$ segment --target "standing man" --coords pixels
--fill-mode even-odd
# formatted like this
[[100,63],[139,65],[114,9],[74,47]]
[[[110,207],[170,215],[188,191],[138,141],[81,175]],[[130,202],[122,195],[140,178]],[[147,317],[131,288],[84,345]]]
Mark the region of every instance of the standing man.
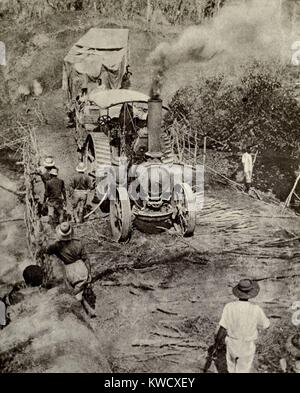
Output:
[[253,166],[253,162],[251,154],[251,150],[250,146],[247,146],[244,151],[243,155],[242,156],[242,161],[244,172],[244,177],[246,192],[249,193],[251,186],[252,180]]
[[42,166],[37,169],[38,170],[34,172],[31,174],[40,176],[45,186],[46,182],[51,179],[50,173],[51,169],[56,168],[55,165],[55,163],[52,157],[50,156],[49,156],[44,159]]
[[70,195],[72,198],[73,218],[76,223],[80,223],[83,222],[84,210],[87,200],[88,193],[92,188],[91,180],[87,174],[85,174],[87,168],[84,163],[80,162],[76,168],[77,174],[72,177],[70,183]]
[[64,181],[58,178],[58,168],[52,168],[49,173],[50,175],[50,180],[47,181],[45,186],[44,203],[46,203],[48,207],[48,215],[51,221],[52,226],[56,227],[57,224],[63,221],[64,210],[64,206],[67,202],[66,198],[66,194]]
[[79,301],[81,301],[83,306],[89,315],[92,317],[96,316],[94,308],[95,308],[95,298],[93,303],[87,301],[85,294],[87,288],[91,291],[89,287],[91,283],[91,265],[84,246],[80,240],[74,238],[74,230],[68,222],[63,222],[57,227],[56,231],[58,239],[55,243],[51,244],[41,251],[50,255],[54,254],[64,263],[66,283],[72,288],[74,294]]
[[225,305],[219,325],[220,326],[215,340],[215,349],[220,346],[225,336],[226,348],[226,356],[228,373],[250,373],[256,350],[255,341],[258,335],[258,326],[266,330],[270,325],[270,321],[265,315],[263,310],[257,305],[249,302],[249,299],[256,297],[259,292],[259,288],[258,283],[249,279],[243,279],[233,289],[233,293],[239,300]]

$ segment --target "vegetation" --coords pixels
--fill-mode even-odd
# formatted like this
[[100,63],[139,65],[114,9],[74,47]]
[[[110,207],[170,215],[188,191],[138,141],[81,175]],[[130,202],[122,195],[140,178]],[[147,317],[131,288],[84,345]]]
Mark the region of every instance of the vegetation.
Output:
[[294,96],[294,92],[283,84],[284,69],[272,66],[272,68],[263,64],[255,63],[248,68],[239,79],[228,79],[228,76],[220,74],[208,78],[202,77],[196,85],[182,88],[176,93],[171,103],[172,117],[178,120],[185,116],[193,130],[198,130],[199,136],[207,135],[221,142],[217,147],[223,150],[237,150],[245,144],[255,144],[259,143],[261,147],[278,151],[294,156],[300,151],[300,137],[298,131],[299,103]]
[[170,105],[171,113],[168,121],[171,125],[176,118],[177,123],[184,121],[189,124],[192,136],[197,132],[199,137],[208,136],[208,147],[233,153],[238,163],[238,153],[247,145],[255,146],[255,150],[259,150],[258,164],[256,172],[256,182],[259,187],[266,190],[272,188],[283,198],[288,194],[287,183],[281,185],[283,176],[290,184],[294,181],[300,150],[299,119],[300,104],[294,95],[294,90],[284,84],[288,71],[285,67],[255,63],[244,69],[239,78],[229,78],[227,74],[201,78],[196,86],[190,86],[180,89],[174,97]]
[[[9,15],[19,18],[23,20],[35,18],[43,18],[52,13],[59,13],[67,11],[87,11],[91,10],[98,13],[102,16],[109,17],[119,17],[123,19],[131,19],[139,15],[149,18],[155,12],[161,12],[162,14],[169,23],[200,23],[204,18],[211,17],[225,4],[235,0],[21,0],[0,0],[0,17]],[[298,11],[300,0],[283,0],[281,4],[283,16],[288,19],[293,20]],[[243,0],[237,0],[242,2]]]
[[24,19],[35,18],[42,18],[51,13],[68,11],[72,10],[77,11],[86,11],[91,10],[96,12],[105,17],[120,17],[123,19],[131,19],[138,15],[150,17],[154,11],[160,11],[169,23],[174,23],[191,22],[195,23],[200,22],[203,18],[212,16],[216,10],[223,6],[226,0],[26,0],[22,1],[16,0],[2,0],[0,3],[0,15],[11,15],[20,17]]

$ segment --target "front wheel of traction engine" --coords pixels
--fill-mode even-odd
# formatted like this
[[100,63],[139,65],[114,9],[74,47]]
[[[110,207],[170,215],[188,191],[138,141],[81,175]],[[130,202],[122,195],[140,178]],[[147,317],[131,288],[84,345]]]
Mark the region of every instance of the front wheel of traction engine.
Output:
[[183,236],[188,237],[193,235],[195,230],[196,222],[196,201],[195,196],[190,185],[185,183],[175,185],[173,192],[172,199],[172,203],[174,210],[173,219],[175,229],[180,232]]
[[127,190],[123,187],[116,188],[116,193],[115,198],[110,201],[110,220],[113,237],[115,241],[123,242],[129,239],[131,231],[131,207],[129,198]]

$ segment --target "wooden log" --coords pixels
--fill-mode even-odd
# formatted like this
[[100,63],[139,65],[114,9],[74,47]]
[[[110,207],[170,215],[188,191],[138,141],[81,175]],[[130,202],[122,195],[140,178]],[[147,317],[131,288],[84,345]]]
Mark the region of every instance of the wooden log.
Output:
[[262,200],[262,198],[258,191],[254,188],[252,188],[251,191],[255,193],[259,200]]
[[24,217],[20,217],[22,218],[8,218],[0,220],[0,224],[10,222],[24,221]]
[[294,192],[294,195],[296,198],[297,199],[300,201],[300,198],[296,192]]
[[283,209],[282,210],[282,214],[283,212],[286,208],[289,208],[291,200],[292,197],[296,189],[300,179],[300,174],[299,174],[296,180],[290,193],[285,202]]
[[299,221],[299,215],[297,216],[266,216],[256,215],[252,215],[248,217],[251,218],[257,218],[274,219],[298,219]]
[[300,240],[300,236],[295,236],[295,237],[288,239],[281,240],[274,242],[266,243],[270,245],[271,244],[275,245],[275,246],[277,245],[284,244],[295,241],[299,241]]
[[300,274],[292,274],[294,275],[290,275],[274,276],[266,277],[254,279],[254,281],[261,282],[259,281],[276,280],[281,280],[295,278],[300,277]]
[[156,288],[152,285],[145,283],[141,282],[137,283],[131,282],[124,283],[120,281],[114,281],[112,285],[112,283],[108,286],[119,286],[132,287],[136,289],[140,289],[146,291],[154,291],[155,289]]
[[243,186],[241,184],[237,183],[234,181],[230,179],[224,175],[220,173],[214,169],[208,166],[206,166],[207,169],[217,175],[226,180],[226,182],[227,182],[232,185],[236,187],[236,188],[243,189]]
[[173,339],[175,338],[182,339],[183,335],[178,333],[173,333],[172,335],[172,332],[160,331],[160,330],[158,331],[152,331],[151,334],[153,334],[155,336],[164,337]]
[[25,195],[25,192],[21,192],[13,190],[10,188],[4,186],[0,184],[0,188],[1,188],[6,191],[15,195],[18,197],[22,195],[22,196]]
[[150,339],[146,339],[142,340],[137,340],[132,343],[132,347],[153,347],[157,348],[172,347],[194,348],[196,349],[201,348],[206,350],[207,349],[207,345],[203,343],[184,340],[178,341],[180,340],[172,341],[165,341],[167,340],[162,341]]
[[161,308],[159,307],[157,307],[156,310],[163,313],[170,315],[178,315],[178,313],[169,311]]

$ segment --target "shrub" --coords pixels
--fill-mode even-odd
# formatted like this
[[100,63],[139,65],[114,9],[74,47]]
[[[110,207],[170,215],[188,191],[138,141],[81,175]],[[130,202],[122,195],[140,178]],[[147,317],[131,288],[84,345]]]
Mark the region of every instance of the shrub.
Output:
[[[135,16],[140,15],[146,16],[146,12],[148,0],[25,0],[21,1],[17,0],[3,0],[0,3],[0,17],[7,15],[16,16],[22,19],[34,19],[42,18],[51,13],[59,13],[69,11],[82,11],[93,10],[99,12],[101,15],[109,17],[120,17],[123,19],[131,19]],[[218,7],[223,6],[226,0],[150,0],[152,10],[160,10],[169,22],[173,23],[190,22],[196,23],[201,21],[203,17],[211,17],[218,8]]]
[[175,119],[179,121],[184,117],[188,120],[193,130],[198,130],[199,136],[207,135],[221,142],[219,149],[236,151],[246,143],[259,144],[261,149],[270,149],[293,156],[297,155],[300,147],[300,137],[298,133],[298,117],[300,106],[291,89],[283,84],[285,68],[270,66],[259,63],[255,63],[245,70],[240,78],[233,80],[224,75],[220,74],[208,78],[202,77],[196,85],[182,88],[175,95],[170,104],[171,112],[169,119],[169,123]]
[[[240,78],[230,78],[226,75],[218,75],[206,78],[202,77],[196,85],[180,89],[173,98],[170,104],[171,111],[167,120],[167,125],[171,125],[174,120],[181,121],[184,117],[191,127],[191,135],[197,134],[201,139],[204,134],[208,136],[208,147],[224,151],[230,151],[235,153],[236,160],[240,160],[237,154],[247,143],[256,146],[260,153],[257,167],[264,169],[260,172],[256,169],[256,182],[263,189],[275,188],[278,196],[284,198],[295,177],[293,172],[297,169],[300,150],[299,117],[300,105],[294,95],[294,91],[283,82],[287,79],[288,68],[277,65],[270,65],[256,62],[240,70]],[[287,182],[282,181],[281,175],[285,176]]]

